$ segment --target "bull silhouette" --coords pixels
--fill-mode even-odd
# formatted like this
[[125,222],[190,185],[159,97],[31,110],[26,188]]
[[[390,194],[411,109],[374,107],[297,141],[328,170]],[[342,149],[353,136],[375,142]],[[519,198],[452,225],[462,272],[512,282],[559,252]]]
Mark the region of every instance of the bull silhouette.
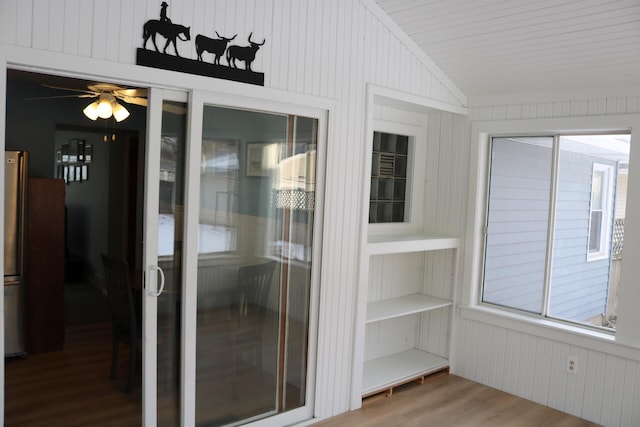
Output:
[[220,57],[223,57],[228,43],[237,37],[237,34],[230,38],[226,38],[219,35],[216,30],[217,39],[213,39],[200,34],[196,36],[195,43],[198,60],[203,62],[202,55],[205,51],[214,54],[214,64],[220,65]]
[[252,32],[247,39],[251,46],[240,46],[234,45],[227,48],[226,56],[227,62],[231,68],[238,68],[236,64],[236,60],[245,62],[245,68],[247,71],[251,71],[251,63],[254,61],[256,53],[260,47],[265,44],[266,39],[261,43],[256,43],[251,40]]

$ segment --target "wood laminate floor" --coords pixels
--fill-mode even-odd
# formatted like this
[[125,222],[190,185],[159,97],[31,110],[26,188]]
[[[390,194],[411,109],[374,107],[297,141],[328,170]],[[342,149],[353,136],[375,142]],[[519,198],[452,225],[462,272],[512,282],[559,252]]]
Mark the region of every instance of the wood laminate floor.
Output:
[[412,384],[396,388],[390,397],[375,396],[366,400],[361,409],[314,424],[314,427],[339,427],[347,426],[370,427],[390,427],[394,426],[413,427],[445,426],[466,427],[502,427],[567,427],[598,426],[592,423],[538,404],[462,378],[454,375],[440,375],[421,385]]
[[[96,426],[141,426],[141,390],[139,385],[129,394],[122,392],[123,381],[114,382],[109,379],[110,359],[110,322],[88,324],[69,327],[64,351],[30,356],[26,359],[7,360],[5,364],[6,391],[5,396],[5,426]],[[562,427],[596,426],[586,421],[453,375],[442,375],[429,380],[424,385],[409,385],[397,388],[391,397],[375,396],[366,400],[362,409],[314,424],[318,427],[356,426],[369,427],[455,426]],[[160,397],[159,425],[177,425],[177,410],[171,402]],[[126,351],[123,346],[121,373],[126,373]],[[250,376],[246,382],[256,388],[255,379]],[[240,401],[246,401],[248,394],[240,392]],[[225,402],[230,409],[232,402]]]

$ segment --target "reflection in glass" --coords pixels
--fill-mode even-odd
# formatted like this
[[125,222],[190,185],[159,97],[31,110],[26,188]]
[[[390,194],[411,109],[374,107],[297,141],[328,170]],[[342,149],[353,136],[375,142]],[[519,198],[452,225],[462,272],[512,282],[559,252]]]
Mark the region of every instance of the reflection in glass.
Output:
[[200,425],[218,425],[245,422],[303,406],[306,400],[308,326],[315,191],[317,121],[313,119],[205,106],[204,110],[200,199],[200,223],[197,294],[196,422]]

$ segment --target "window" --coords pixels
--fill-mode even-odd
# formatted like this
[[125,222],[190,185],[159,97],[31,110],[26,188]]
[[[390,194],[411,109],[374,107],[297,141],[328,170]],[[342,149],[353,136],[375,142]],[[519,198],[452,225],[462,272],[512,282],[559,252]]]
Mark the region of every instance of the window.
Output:
[[372,160],[369,219],[369,223],[401,223],[405,221],[405,201],[409,144],[409,136],[378,132],[374,132]]
[[616,192],[617,178],[628,166],[630,134],[620,135],[562,135],[519,137],[493,137],[491,144],[485,241],[482,302],[501,306],[542,316],[601,327],[614,327],[616,316],[617,275],[622,259],[612,258],[613,225],[618,232],[619,217],[624,224],[624,207],[626,203],[626,189]]
[[612,204],[610,198],[612,178],[611,178],[613,166],[600,163],[594,163],[593,168],[591,190],[590,213],[589,238],[587,260],[592,261],[604,258],[608,255],[611,241],[609,235]]

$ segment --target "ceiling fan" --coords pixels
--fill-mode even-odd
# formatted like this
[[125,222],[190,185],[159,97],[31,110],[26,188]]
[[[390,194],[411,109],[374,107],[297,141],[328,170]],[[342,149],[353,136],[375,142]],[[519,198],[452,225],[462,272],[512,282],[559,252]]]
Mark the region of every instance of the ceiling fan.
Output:
[[[128,117],[130,113],[120,102],[146,107],[148,106],[147,93],[147,89],[141,88],[130,88],[108,83],[92,83],[88,84],[86,89],[70,87],[55,86],[43,83],[42,86],[54,89],[77,92],[77,94],[45,97],[31,98],[33,100],[70,98],[86,98],[91,99],[96,98],[95,101],[89,104],[83,109],[83,113],[91,120],[96,120],[100,118],[106,119],[112,117],[118,122],[122,121]],[[166,103],[163,103],[163,110],[178,114],[185,114],[187,109]]]
[[128,110],[121,104],[117,101],[119,100],[125,103],[144,106],[147,106],[146,89],[128,88],[124,88],[117,85],[105,83],[95,83],[87,85],[87,89],[82,89],[70,87],[63,87],[43,84],[43,86],[54,89],[78,92],[78,94],[70,95],[55,96],[35,99],[50,99],[76,97],[77,98],[98,98],[83,109],[85,116],[92,120],[99,118],[107,119],[113,116],[115,121],[119,122],[127,118],[130,114]]

